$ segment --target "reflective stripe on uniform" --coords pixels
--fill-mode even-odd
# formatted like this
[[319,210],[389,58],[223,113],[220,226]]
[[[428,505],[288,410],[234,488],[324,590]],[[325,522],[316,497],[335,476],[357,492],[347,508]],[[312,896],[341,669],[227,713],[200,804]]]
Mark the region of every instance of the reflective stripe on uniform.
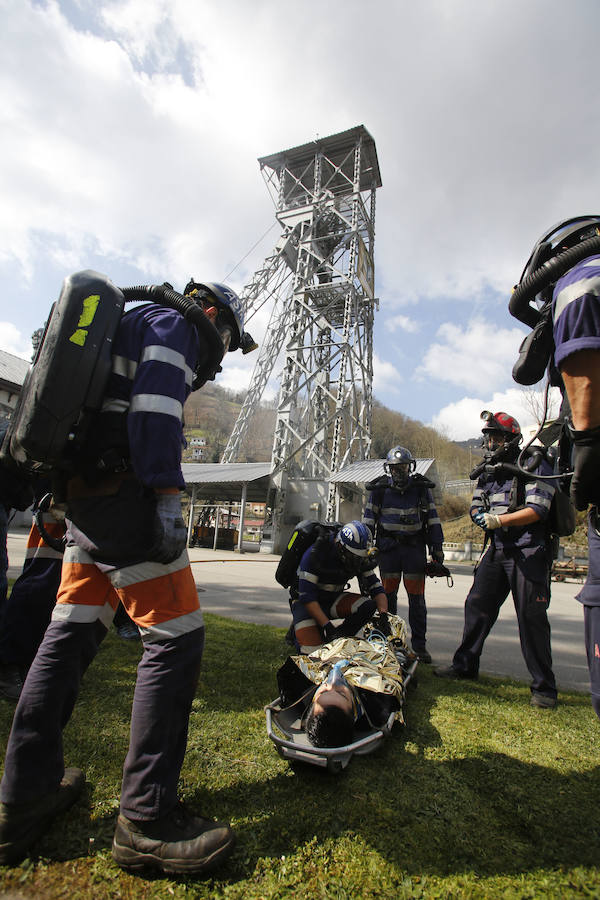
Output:
[[159,394],[137,394],[132,399],[130,405],[130,413],[143,412],[165,414],[181,420],[183,411],[183,405],[176,399]]
[[109,602],[105,602],[102,606],[92,605],[83,605],[62,601],[57,603],[54,608],[52,615],[52,621],[67,621],[73,623],[79,623],[90,624],[98,620],[107,628],[111,625],[115,612],[115,610]]
[[137,361],[121,356],[113,356],[112,363],[112,370],[114,374],[121,376],[133,381],[137,368]]
[[592,277],[583,279],[572,284],[568,285],[561,290],[556,297],[553,316],[555,323],[566,307],[571,303],[586,295],[600,296],[600,279],[597,275]]
[[[49,558],[58,559],[62,558],[62,553],[46,544],[34,521],[31,527],[28,537],[25,559],[44,558]],[[65,531],[64,523],[58,522],[50,515],[42,514],[42,523],[49,536],[59,541],[64,537]]]
[[142,355],[141,363],[151,360],[166,363],[184,371],[186,384],[191,385],[193,376],[193,372],[187,364],[183,354],[168,347],[159,345],[152,345],[145,348]]
[[200,608],[190,613],[169,620],[161,624],[157,624],[147,627],[140,626],[140,631],[142,639],[145,643],[151,643],[156,641],[165,640],[176,638],[193,631],[204,626],[202,610]]
[[163,640],[180,636],[203,626],[203,620],[195,584],[186,550],[172,564],[164,565],[153,561],[108,571],[101,571],[89,553],[76,545],[69,545],[66,549],[63,563],[62,578],[55,609],[55,618],[77,622],[101,621],[109,625],[120,598],[130,618],[140,627],[144,641]]

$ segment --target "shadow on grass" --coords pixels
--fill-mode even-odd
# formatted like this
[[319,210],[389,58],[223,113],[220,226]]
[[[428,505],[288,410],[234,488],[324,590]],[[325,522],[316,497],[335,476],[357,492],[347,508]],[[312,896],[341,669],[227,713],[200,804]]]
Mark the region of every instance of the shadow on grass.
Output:
[[[449,875],[470,872],[488,876],[597,865],[600,853],[596,808],[600,777],[590,745],[594,747],[588,696],[563,697],[558,711],[531,711],[527,705],[528,689],[522,683],[484,678],[474,683],[445,683],[423,666],[405,704],[406,727],[395,726],[391,736],[371,756],[355,757],[343,773],[334,777],[311,765],[292,768],[279,757],[267,737],[262,707],[276,696],[275,672],[289,653],[282,630],[208,616],[209,633],[182,781],[182,794],[197,813],[233,821],[239,841],[231,859],[218,871],[219,885],[245,881],[262,860],[276,869],[279,860],[316,845],[349,843],[349,856],[373,850],[389,865],[409,875]],[[122,765],[127,749],[131,701],[141,646],[120,641],[111,633],[84,679],[81,696],[65,734],[66,763],[83,765],[89,781],[83,800],[54,824],[51,831],[34,848],[35,854],[57,863],[109,854],[117,811]],[[581,765],[571,749],[564,765],[541,765],[538,760],[559,759],[570,726],[579,740],[587,743],[588,753]],[[13,709],[0,706],[0,729],[7,736]],[[504,750],[491,750],[494,728],[504,741]]]

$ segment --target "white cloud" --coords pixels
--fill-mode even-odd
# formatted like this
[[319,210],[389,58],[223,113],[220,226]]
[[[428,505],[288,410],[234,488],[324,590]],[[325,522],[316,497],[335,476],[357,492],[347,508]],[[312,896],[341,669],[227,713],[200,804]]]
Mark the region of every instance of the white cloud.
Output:
[[405,315],[399,314],[386,318],[386,326],[389,331],[394,332],[398,330],[404,331],[408,333],[415,333],[419,331],[420,325],[418,321]]
[[511,368],[517,358],[518,348],[523,338],[523,332],[518,328],[498,328],[492,323],[477,319],[464,328],[447,322],[440,326],[435,337],[439,339],[429,347],[424,356],[423,362],[416,371],[416,375],[420,377],[426,376],[437,379],[472,390],[481,389],[481,384],[493,386],[507,381],[510,377]]
[[373,354],[373,391],[375,395],[379,397],[388,392],[395,393],[399,390],[399,386],[403,379],[401,374],[393,364],[380,358],[377,354]]
[[[485,409],[495,412],[503,411],[517,419],[524,434],[538,422],[539,414],[543,408],[542,399],[542,392],[514,387],[501,392],[495,392],[490,395],[483,394],[478,397],[465,397],[444,407],[433,417],[431,425],[452,440],[466,440],[477,436],[481,433],[482,423],[480,417],[481,411]],[[558,389],[552,389],[551,411],[557,412],[560,402],[560,395]]]
[[29,361],[32,354],[32,346],[30,338],[24,338],[18,329],[11,323],[4,321],[0,321],[0,349]]
[[[15,285],[27,285],[32,303],[14,305],[14,324],[25,333],[44,320],[48,304],[43,275],[86,267],[91,257],[111,277],[123,270],[147,282],[167,279],[180,286],[191,276],[221,281],[274,221],[272,205],[255,159],[363,123],[376,141],[383,183],[376,203],[376,288],[390,333],[425,334],[424,303],[443,304],[444,325],[424,356],[418,375],[478,396],[482,383],[497,391],[507,384],[522,332],[512,327],[506,307],[508,295],[537,236],[555,220],[600,207],[600,176],[597,165],[600,121],[595,65],[600,6],[588,0],[566,5],[558,0],[494,0],[477,4],[467,0],[379,3],[377,27],[369,37],[369,66],[364,66],[355,23],[365,17],[363,0],[348,0],[340,6],[324,0],[305,0],[284,16],[276,0],[111,0],[0,0],[4,17],[0,37],[0,114],[6,139],[0,145],[3,202],[0,211],[0,282],[3,296],[16,296]],[[394,346],[376,349],[375,391],[384,403],[400,381]],[[232,285],[240,291],[278,239],[275,230],[267,242],[253,249],[234,274]],[[451,322],[459,301],[479,324],[466,327]],[[260,341],[269,308],[250,327]],[[419,417],[431,417],[432,406],[418,409]],[[585,122],[585,128],[569,129],[564,122]]]

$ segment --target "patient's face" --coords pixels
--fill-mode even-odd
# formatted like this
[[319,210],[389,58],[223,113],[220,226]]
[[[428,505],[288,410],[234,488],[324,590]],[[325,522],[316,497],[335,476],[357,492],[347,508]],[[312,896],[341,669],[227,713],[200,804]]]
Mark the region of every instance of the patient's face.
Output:
[[332,684],[324,681],[317,689],[313,697],[313,707],[315,714],[319,714],[329,707],[336,706],[349,714],[353,713],[354,703],[354,699],[352,691],[348,685],[337,682]]

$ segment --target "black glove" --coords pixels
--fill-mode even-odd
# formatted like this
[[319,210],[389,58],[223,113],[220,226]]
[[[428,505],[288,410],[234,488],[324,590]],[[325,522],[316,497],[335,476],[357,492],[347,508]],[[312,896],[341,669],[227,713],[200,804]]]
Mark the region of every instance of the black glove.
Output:
[[374,628],[379,631],[386,637],[391,636],[391,629],[389,621],[388,612],[382,611],[378,611],[373,614],[370,621]]
[[330,620],[322,628],[324,638],[327,643],[335,639],[338,635],[338,630]]
[[589,504],[600,504],[600,427],[593,428],[577,431],[569,427],[569,432],[573,445],[573,463],[574,473],[571,481],[570,494],[577,510],[586,510]]
[[186,545],[187,539],[187,530],[182,515],[180,494],[164,493],[156,495],[156,507],[154,525],[154,543],[150,555],[151,560],[166,564],[172,562],[179,557]]

